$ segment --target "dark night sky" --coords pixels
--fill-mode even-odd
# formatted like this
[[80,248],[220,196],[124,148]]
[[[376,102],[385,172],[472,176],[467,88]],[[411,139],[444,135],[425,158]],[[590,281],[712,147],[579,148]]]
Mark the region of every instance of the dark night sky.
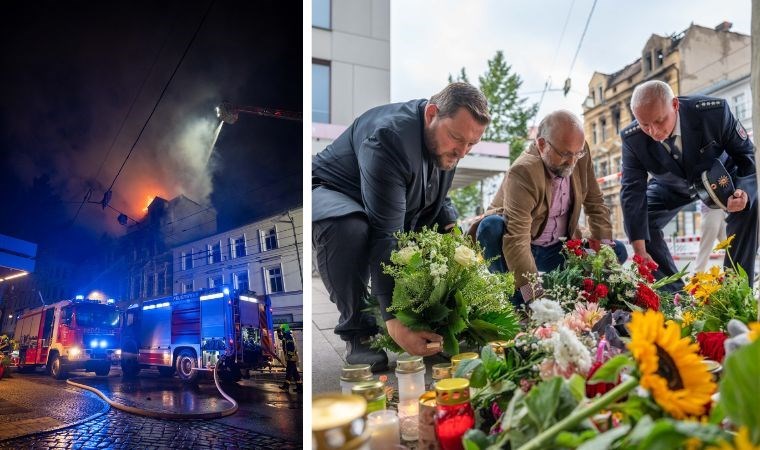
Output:
[[267,2],[218,0],[210,3],[191,1],[153,2],[56,2],[28,5],[20,1],[4,6],[0,29],[0,82],[2,98],[0,105],[0,233],[31,240],[71,255],[79,253],[71,248],[87,248],[101,234],[122,235],[125,229],[116,223],[116,212],[85,204],[74,225],[69,225],[88,187],[93,189],[92,200],[99,201],[113,179],[205,13],[211,7],[195,39],[115,185],[111,205],[137,219],[154,194],[169,199],[181,193],[197,201],[217,207],[220,226],[227,229],[302,203],[302,124],[297,122],[242,115],[237,123],[223,125],[210,164],[206,164],[217,121],[212,108],[222,100],[238,104],[302,111],[302,3],[293,1]]

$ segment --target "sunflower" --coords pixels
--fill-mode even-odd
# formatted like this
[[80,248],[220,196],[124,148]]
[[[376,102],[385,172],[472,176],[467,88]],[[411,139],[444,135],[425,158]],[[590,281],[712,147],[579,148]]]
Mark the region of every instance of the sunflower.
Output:
[[760,322],[753,322],[748,324],[749,332],[749,338],[750,342],[754,342],[756,339],[760,338]]
[[681,338],[681,331],[678,323],[670,322],[665,326],[663,313],[649,310],[645,312],[633,312],[629,326],[631,342],[627,345],[637,362],[641,374],[640,385],[649,391],[654,399],[668,414],[677,419],[683,419],[690,416],[702,416],[710,402],[710,397],[716,390],[716,385],[698,353],[699,346],[688,338]]
[[731,235],[726,239],[720,242],[719,243],[712,251],[716,251],[730,248],[732,240],[734,239],[735,235]]
[[719,447],[708,447],[708,450],[760,450],[760,446],[755,446],[750,439],[748,427],[742,425],[734,439],[733,443],[729,443],[725,441],[719,441]]

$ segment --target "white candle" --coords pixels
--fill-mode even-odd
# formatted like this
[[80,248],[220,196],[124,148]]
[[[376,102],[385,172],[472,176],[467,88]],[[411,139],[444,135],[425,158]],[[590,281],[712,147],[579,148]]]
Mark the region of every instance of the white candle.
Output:
[[418,419],[419,409],[419,401],[415,399],[405,400],[398,404],[398,412],[400,424],[401,436],[405,441],[416,441],[418,438],[418,431],[419,423]]
[[367,425],[371,435],[370,446],[372,450],[385,450],[400,444],[400,438],[399,419],[395,411],[389,410],[383,410],[370,413],[367,417]]

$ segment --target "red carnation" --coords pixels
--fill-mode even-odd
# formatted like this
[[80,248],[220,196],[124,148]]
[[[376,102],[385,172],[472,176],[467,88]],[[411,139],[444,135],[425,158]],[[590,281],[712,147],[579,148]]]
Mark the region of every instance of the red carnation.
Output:
[[[592,398],[598,395],[601,395],[605,393],[615,387],[616,383],[607,383],[601,382],[590,384],[589,382],[595,373],[603,364],[597,361],[593,363],[589,371],[586,381],[585,390],[586,388],[586,395],[588,398]],[[618,383],[620,382],[620,378],[618,375]]]
[[655,311],[659,311],[660,302],[658,296],[650,287],[643,283],[639,283],[636,293],[636,305],[646,309],[650,309]]
[[717,331],[715,332],[703,332],[697,333],[696,338],[700,348],[699,353],[709,359],[722,363],[725,355],[725,350],[724,343],[728,336],[722,332]]
[[601,283],[597,285],[595,289],[595,293],[596,297],[601,298],[605,298],[608,294],[608,287]]
[[573,249],[580,248],[582,245],[582,241],[580,240],[568,240],[566,243],[566,247],[569,249]]
[[588,293],[592,292],[594,288],[594,283],[592,279],[590,278],[584,278],[583,281],[583,290]]

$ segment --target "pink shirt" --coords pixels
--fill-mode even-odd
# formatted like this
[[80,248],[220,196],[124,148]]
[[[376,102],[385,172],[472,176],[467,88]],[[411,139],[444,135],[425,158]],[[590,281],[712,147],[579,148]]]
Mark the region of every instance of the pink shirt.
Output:
[[570,186],[570,176],[562,178],[560,177],[552,177],[552,188],[551,202],[547,222],[542,234],[538,238],[531,242],[531,244],[541,246],[548,246],[557,243],[562,238],[567,237],[569,214],[572,197]]

